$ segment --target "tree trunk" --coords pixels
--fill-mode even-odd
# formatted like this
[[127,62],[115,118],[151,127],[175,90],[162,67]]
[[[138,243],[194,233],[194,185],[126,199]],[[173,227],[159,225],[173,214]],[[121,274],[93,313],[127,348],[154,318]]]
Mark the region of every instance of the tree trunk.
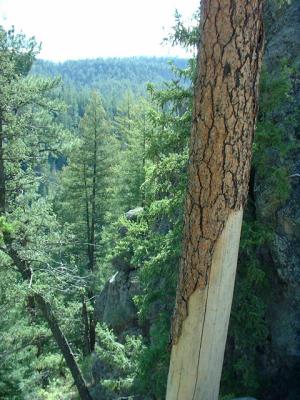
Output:
[[[93,311],[90,311],[89,314],[89,338],[91,353],[94,352],[95,348],[96,340],[96,324]],[[92,300],[91,300],[93,308],[94,310],[95,306],[95,303],[94,296]]]
[[[91,396],[78,365],[67,340],[60,328],[58,322],[51,309],[51,306],[40,294],[34,293],[31,297],[37,305],[44,318],[47,322],[57,345],[60,350],[71,373],[78,391],[81,400],[92,400]],[[11,245],[10,233],[3,232],[4,240],[7,248],[7,252],[25,281],[30,281],[32,273],[30,266],[26,261],[21,259],[18,253],[13,248]]]
[[87,184],[87,180],[86,165],[84,162],[83,169],[84,191],[85,197],[85,203],[86,223],[87,243],[87,253],[88,261],[89,263],[91,258],[90,251],[91,232],[90,225],[90,220],[89,201],[88,191]]
[[93,273],[95,266],[95,240],[96,218],[96,206],[97,172],[97,154],[98,150],[97,135],[98,123],[96,113],[96,109],[95,111],[93,129],[93,135],[94,133],[93,142],[93,165],[92,182],[91,205],[91,218],[90,241],[90,249],[89,270]]
[[85,356],[91,354],[90,337],[90,331],[89,318],[86,301],[85,295],[83,293],[82,298],[82,317],[84,328],[84,333],[83,338],[84,346],[83,351]]
[[247,195],[250,170],[252,143],[257,111],[257,90],[263,46],[262,0],[202,0],[199,53],[198,54],[198,73],[195,91],[193,123],[190,147],[189,178],[185,214],[183,252],[176,298],[176,304],[172,324],[172,350],[167,391],[167,400],[217,400],[218,396],[234,283],[243,210]]
[[[88,265],[88,269],[92,272],[94,271],[95,257],[95,226],[96,204],[96,160],[96,148],[97,144],[95,135],[94,142],[94,158],[92,192],[92,197],[91,216],[90,218],[89,203],[89,198],[88,194],[87,181],[86,164],[84,164],[83,171],[84,179],[85,197],[85,201],[87,236],[87,247]],[[83,316],[83,323],[85,327],[85,335],[84,339],[85,345],[85,350],[90,354],[94,351],[96,339],[95,324],[93,313],[88,313],[86,303],[84,303]],[[92,289],[88,287],[88,294],[91,303],[94,308],[94,295]]]
[[47,322],[58,346],[71,373],[80,396],[80,399],[85,400],[93,400],[89,392],[80,370],[66,338],[62,332],[56,319],[52,311],[49,303],[39,294],[35,294],[34,298],[40,309],[44,318]]
[[[73,354],[66,338],[62,332],[56,319],[51,309],[51,305],[45,301],[45,300],[40,294],[34,293],[28,297],[28,303],[29,312],[33,315],[36,303],[43,316],[48,323],[49,327],[71,373],[78,391],[81,400],[92,400],[92,398]],[[5,244],[7,254],[13,262],[21,275],[23,280],[30,282],[32,277],[32,270],[29,262],[21,258],[19,254],[12,245],[12,239],[10,233],[3,231],[3,240]],[[4,158],[4,143],[3,124],[2,113],[0,109],[0,217],[5,216],[6,211],[6,178]]]
[[3,145],[4,141],[3,134],[3,124],[1,112],[0,110],[0,215],[4,215],[4,214],[6,210],[6,196],[5,177],[4,156],[4,152]]
[[[94,145],[93,154],[93,166],[92,187],[91,210],[91,221],[90,240],[89,244],[90,248],[89,255],[90,253],[89,266],[89,270],[94,273],[96,260],[95,257],[95,250],[96,242],[95,238],[96,222],[96,202],[97,180],[97,154],[98,150],[97,135],[97,129],[99,129],[97,122],[96,113],[95,111],[94,122],[94,140],[93,147]],[[90,349],[92,353],[95,348],[96,335],[95,328],[96,328],[93,313],[89,312],[89,335]],[[91,303],[94,309],[94,293],[92,288],[90,287],[88,291],[89,298]]]

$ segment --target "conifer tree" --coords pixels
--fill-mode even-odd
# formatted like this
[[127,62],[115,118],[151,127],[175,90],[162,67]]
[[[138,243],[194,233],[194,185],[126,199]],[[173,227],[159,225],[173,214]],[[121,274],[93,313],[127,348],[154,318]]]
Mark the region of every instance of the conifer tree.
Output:
[[[50,227],[47,223],[47,218],[51,218],[48,207],[40,207],[43,203],[40,193],[42,187],[41,168],[53,149],[60,144],[61,130],[54,120],[55,113],[60,111],[60,105],[48,95],[49,91],[57,86],[57,80],[36,79],[29,77],[28,73],[38,48],[34,39],[27,40],[23,35],[16,35],[13,30],[6,32],[1,26],[0,31],[0,69],[1,73],[0,128],[0,215],[6,225],[2,230],[3,245],[1,251],[6,263],[16,268],[23,281],[28,285],[28,312],[34,313],[36,306],[47,323],[73,377],[81,398],[85,400],[91,400],[90,395],[76,360],[53,312],[51,304],[46,298],[45,287],[51,292],[53,281],[45,279],[54,269],[48,261],[50,256],[44,248],[44,239]],[[40,208],[40,219],[36,218],[34,211]]]
[[146,146],[147,138],[147,134],[150,128],[149,123],[148,113],[150,106],[146,100],[142,98],[135,100],[128,93],[117,108],[117,112],[114,117],[113,122],[115,133],[119,139],[120,143],[120,148],[117,167],[115,168],[116,182],[116,186],[114,192],[114,205],[118,215],[125,211],[142,205],[144,201],[144,197],[143,190],[141,186],[145,179]]
[[67,253],[72,253],[82,275],[88,276],[87,280],[86,293],[82,295],[82,313],[84,328],[84,350],[87,355],[94,350],[95,342],[95,327],[91,305],[93,306],[95,290],[95,280],[100,268],[98,261],[101,247],[101,235],[107,212],[110,210],[110,193],[112,189],[113,181],[112,172],[114,155],[116,143],[112,135],[110,126],[100,97],[96,92],[92,92],[91,97],[79,126],[79,134],[72,144],[68,164],[63,170],[61,174],[60,184],[61,190],[56,200],[56,208],[62,222],[67,224],[69,232],[74,236],[74,245],[68,246]]

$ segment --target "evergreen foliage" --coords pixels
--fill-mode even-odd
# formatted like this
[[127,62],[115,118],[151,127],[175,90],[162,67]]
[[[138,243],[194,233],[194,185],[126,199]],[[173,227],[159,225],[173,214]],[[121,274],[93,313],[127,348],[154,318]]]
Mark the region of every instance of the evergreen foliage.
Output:
[[99,362],[105,366],[107,378],[100,381],[100,383],[106,399],[114,399],[116,395],[129,396],[135,394],[134,389],[134,380],[139,373],[139,365],[138,361],[143,347],[142,338],[139,336],[126,336],[124,343],[118,342],[114,333],[104,324],[98,324],[97,329],[98,344],[96,347],[96,354],[99,360]]
[[[1,288],[1,295],[5,312],[1,316],[1,343],[3,368],[1,372],[1,384],[6,398],[38,398],[39,388],[50,385],[52,377],[58,378],[65,367],[40,314],[49,317],[47,321],[59,333],[59,319],[64,320],[64,298],[60,293],[72,291],[74,267],[66,268],[62,263],[59,256],[60,250],[58,243],[62,232],[53,212],[52,205],[46,195],[48,184],[47,180],[48,160],[59,148],[67,136],[63,127],[55,121],[56,114],[63,110],[63,105],[49,94],[60,82],[55,80],[28,77],[28,73],[38,47],[33,39],[27,41],[23,35],[15,34],[13,30],[6,32],[1,28],[0,34],[1,48],[0,66],[2,73],[0,116],[0,168],[1,181],[0,194],[0,210],[3,223],[2,229],[1,264],[1,282],[6,282],[10,286]],[[57,320],[51,310],[51,304],[61,311]],[[11,301],[16,305],[10,310]],[[67,379],[61,379],[62,382],[68,383]]]
[[[272,290],[268,277],[270,269],[268,263],[262,255],[270,245],[274,236],[276,217],[276,212],[287,200],[290,192],[289,167],[284,161],[287,154],[297,146],[294,141],[289,140],[286,133],[297,125],[297,107],[292,96],[292,86],[293,68],[287,66],[283,59],[279,70],[269,71],[267,65],[263,68],[260,84],[260,107],[253,151],[252,183],[242,229],[237,279],[230,323],[226,362],[223,371],[223,392],[234,392],[236,396],[241,395],[246,392],[254,396],[259,394],[262,387],[267,385],[259,371],[258,357],[268,346],[269,333],[265,316],[267,307],[272,297]],[[266,203],[264,207],[264,216],[256,213],[255,202],[263,189]],[[255,181],[260,182],[260,187],[255,187]]]
[[[90,89],[98,89],[105,98],[112,96],[116,100],[118,99],[129,90],[133,91],[135,95],[145,93],[145,84],[149,82],[161,82],[168,81],[172,78],[172,74],[168,66],[166,58],[144,57],[126,58],[90,59],[74,61],[67,61],[63,63],[55,63],[41,60],[37,60],[34,65],[32,70],[32,74],[52,77],[61,76],[64,81],[68,84],[74,85],[77,89],[83,87]],[[178,67],[184,67],[187,61],[183,59],[176,59],[175,62]]]
[[[196,60],[176,60],[168,66],[165,59],[144,58],[72,61],[60,64],[34,60],[40,48],[34,40],[0,28],[0,373],[0,398],[4,400],[77,398],[70,370],[36,300],[41,298],[69,342],[92,392],[99,389],[104,399],[115,399],[121,396],[164,399],[169,365],[169,342],[170,320],[173,311],[181,247],[189,136],[192,119],[193,85],[196,68]],[[290,169],[285,157],[294,151],[297,145],[289,136],[289,131],[298,125],[299,113],[293,94],[297,70],[283,59],[281,66],[275,70],[266,65],[262,75],[260,94],[260,109],[255,140],[250,191],[242,232],[238,273],[221,388],[224,399],[246,394],[258,396],[264,384],[259,372],[258,355],[268,347],[269,333],[265,317],[272,292],[268,279],[268,266],[263,254],[273,239],[276,211],[288,199],[290,187]],[[100,293],[109,277],[115,273],[116,260],[121,260],[137,273],[140,289],[134,300],[143,337],[138,334],[119,335],[103,323],[95,325],[94,312],[95,296]],[[197,26],[186,28],[176,13],[174,32],[167,40],[193,50],[199,39]],[[269,4],[267,24],[285,8],[285,1]],[[255,206],[262,191],[268,202],[264,216],[258,213]],[[142,206],[142,212],[132,220],[124,217],[124,212]],[[105,373],[97,380],[92,369],[99,364]]]

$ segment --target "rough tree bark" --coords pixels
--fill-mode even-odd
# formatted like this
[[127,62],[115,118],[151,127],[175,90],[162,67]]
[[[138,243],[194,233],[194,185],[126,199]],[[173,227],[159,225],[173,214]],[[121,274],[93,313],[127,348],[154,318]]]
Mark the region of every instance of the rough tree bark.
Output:
[[195,90],[193,123],[190,146],[189,177],[185,214],[183,252],[174,314],[172,322],[172,349],[166,400],[216,400],[218,396],[234,283],[243,210],[247,195],[250,170],[252,144],[257,111],[257,90],[263,47],[262,0],[202,0],[198,62],[198,74]]

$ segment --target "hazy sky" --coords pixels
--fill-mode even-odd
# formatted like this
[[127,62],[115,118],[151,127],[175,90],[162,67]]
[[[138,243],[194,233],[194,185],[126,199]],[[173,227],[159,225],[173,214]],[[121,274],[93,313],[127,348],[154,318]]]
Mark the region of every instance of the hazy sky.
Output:
[[180,49],[172,49],[161,45],[162,39],[166,36],[174,22],[174,12],[176,7],[187,21],[196,10],[199,4],[199,0],[0,0],[0,23],[6,27],[14,25],[17,31],[22,30],[27,36],[35,36],[42,44],[42,51],[38,57],[50,60],[59,61],[70,59],[123,56],[153,55],[157,56],[166,55],[184,55]]

